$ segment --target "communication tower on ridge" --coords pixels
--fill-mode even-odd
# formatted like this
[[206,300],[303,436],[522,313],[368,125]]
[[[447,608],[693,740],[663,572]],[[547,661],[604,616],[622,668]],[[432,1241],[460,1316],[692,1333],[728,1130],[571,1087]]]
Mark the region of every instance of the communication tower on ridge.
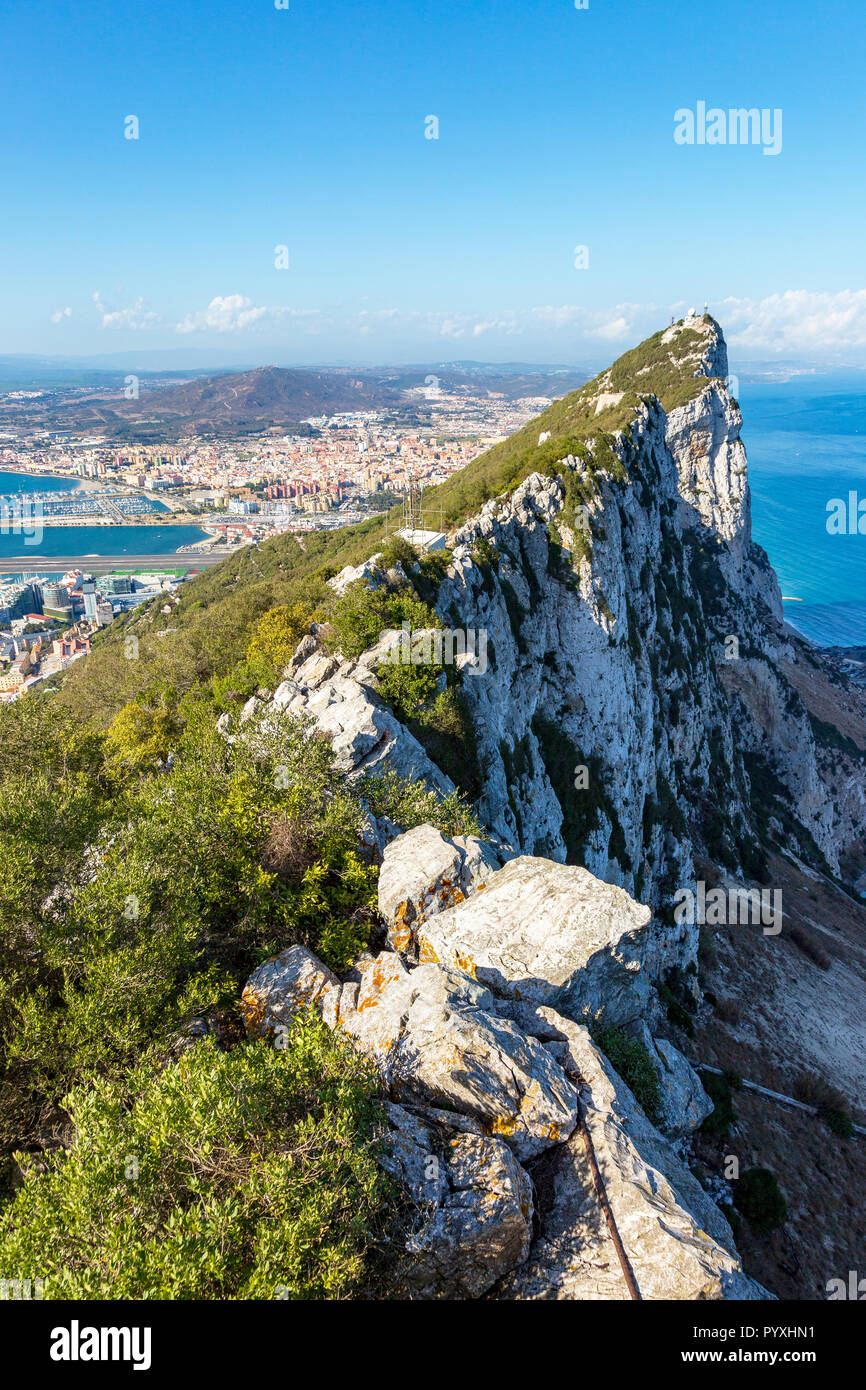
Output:
[[407,493],[403,503],[403,529],[413,531],[422,530],[421,511],[421,489],[416,480],[410,480]]

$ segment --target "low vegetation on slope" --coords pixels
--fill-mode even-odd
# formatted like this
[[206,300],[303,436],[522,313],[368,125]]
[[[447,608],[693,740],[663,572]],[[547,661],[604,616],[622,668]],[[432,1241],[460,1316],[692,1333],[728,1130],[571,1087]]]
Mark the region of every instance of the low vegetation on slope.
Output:
[[295,1025],[280,1053],[261,1040],[223,1053],[209,1039],[188,1050],[171,1068],[149,1059],[120,1082],[101,1078],[66,1101],[75,1136],[70,1150],[27,1165],[24,1185],[0,1226],[0,1267],[43,1282],[43,1297],[81,1299],[315,1299],[349,1297],[366,1277],[371,1243],[383,1229],[391,1191],[376,1162],[375,1137],[378,1118],[373,1068],[346,1044],[338,1044],[321,1021],[308,1018]]
[[[106,732],[83,724],[55,699],[26,699],[0,711],[0,847],[6,872],[0,886],[0,1150],[0,1277],[47,1277],[47,1296],[146,1296],[273,1296],[274,1280],[292,1297],[345,1295],[365,1277],[366,1253],[391,1200],[374,1174],[376,1086],[373,1076],[308,1023],[293,1029],[276,1090],[273,1053],[245,1040],[237,1005],[240,988],[257,963],[299,941],[342,970],[367,946],[375,919],[377,870],[365,845],[362,797],[404,826],[432,821],[448,831],[473,828],[454,798],[442,800],[394,777],[350,785],[334,766],[331,746],[301,723],[284,718],[274,730],[252,722],[247,738],[230,743],[217,731],[219,681],[191,687],[180,700],[154,689],[134,720],[125,706]],[[184,1048],[203,1031],[218,1040],[224,1052]],[[112,1284],[122,1247],[130,1258],[123,1281]],[[43,1158],[71,1137],[76,1141],[68,1157]],[[208,1100],[223,1083],[228,1087],[222,1112]],[[140,1180],[123,1176],[127,1156],[140,1168]]]

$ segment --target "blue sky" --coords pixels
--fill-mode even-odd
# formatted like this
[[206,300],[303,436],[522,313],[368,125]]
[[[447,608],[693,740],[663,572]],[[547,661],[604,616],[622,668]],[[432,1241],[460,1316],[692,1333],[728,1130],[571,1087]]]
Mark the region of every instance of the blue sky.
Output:
[[[0,26],[3,215],[0,221],[0,353],[143,355],[158,350],[235,362],[495,360],[601,363],[690,305],[708,303],[727,330],[734,357],[866,363],[866,276],[863,266],[866,29],[860,0],[735,0],[715,10],[688,0],[593,0],[580,12],[571,0],[379,0],[293,0],[281,11],[269,0],[213,0],[209,3],[5,0]],[[782,109],[783,142],[776,157],[753,145],[676,145],[674,113],[706,106]],[[140,139],[124,139],[126,116],[138,116]],[[273,266],[278,245],[289,247],[289,270]],[[425,139],[425,118],[439,117],[439,139]],[[589,269],[574,268],[578,245],[589,247]]]

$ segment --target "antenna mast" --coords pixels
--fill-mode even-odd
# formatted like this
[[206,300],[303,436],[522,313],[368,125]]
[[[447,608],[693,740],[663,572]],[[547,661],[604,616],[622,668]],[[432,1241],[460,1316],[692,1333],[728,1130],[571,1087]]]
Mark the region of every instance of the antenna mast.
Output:
[[407,494],[403,504],[403,514],[404,528],[413,531],[422,529],[421,520],[421,490],[416,480],[412,479],[409,483]]

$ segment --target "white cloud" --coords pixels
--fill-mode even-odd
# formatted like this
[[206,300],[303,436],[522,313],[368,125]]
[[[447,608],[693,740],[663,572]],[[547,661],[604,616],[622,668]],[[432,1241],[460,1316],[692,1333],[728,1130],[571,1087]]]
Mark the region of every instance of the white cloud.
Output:
[[237,294],[225,296],[215,296],[205,310],[189,315],[181,322],[176,325],[177,331],[181,333],[200,331],[233,332],[247,328],[274,312],[265,306],[254,306],[248,297]]
[[725,330],[729,345],[740,351],[791,355],[828,354],[844,358],[849,350],[866,347],[866,290],[846,290],[836,292],[789,290],[757,299],[731,297],[723,301],[716,314]]
[[630,324],[627,318],[621,314],[603,322],[591,329],[587,330],[591,336],[597,337],[605,341],[619,342],[629,337],[630,331]]
[[473,336],[477,338],[487,333],[497,333],[507,336],[519,335],[525,331],[525,325],[521,324],[513,314],[509,313],[504,316],[498,317],[490,317],[475,324],[472,329]]
[[563,330],[589,338],[596,338],[609,342],[618,342],[643,335],[644,325],[654,322],[652,316],[658,313],[656,306],[652,304],[643,305],[628,303],[614,305],[610,309],[592,310],[577,305],[537,306],[528,311],[533,323],[555,330]]
[[71,307],[67,306],[65,308],[58,310],[51,314],[50,318],[52,323],[59,324],[65,319],[71,317],[72,312]]
[[[418,352],[445,340],[481,345],[494,353],[510,339],[522,337],[530,354],[558,360],[599,359],[634,344],[668,323],[671,316],[680,317],[689,303],[703,303],[700,297],[667,304],[622,302],[592,307],[571,303],[538,305],[521,309],[491,307],[489,312],[457,309],[439,311],[361,307],[355,313],[340,305],[321,310],[257,304],[243,294],[215,295],[204,309],[191,311],[173,325],[176,333],[257,334],[266,326],[297,327],[305,336],[319,336],[335,345],[349,340],[378,341],[377,352]],[[746,354],[756,358],[780,356],[849,361],[866,354],[866,289],[831,292],[786,289],[760,298],[729,296],[708,306],[721,323],[733,352],[742,358]],[[112,308],[97,292],[92,296],[104,328],[144,329],[164,321],[146,307],[141,297],[128,308]],[[50,318],[57,324],[71,316],[70,308],[60,308]]]
[[127,328],[135,330],[154,325],[160,321],[157,314],[144,308],[144,299],[139,297],[131,307],[115,310],[108,308],[103,301],[99,291],[94,291],[92,298],[101,317],[101,328]]
[[[285,318],[308,320],[320,318],[319,310],[297,309],[285,306],[255,306],[248,297],[238,294],[224,296],[215,296],[204,310],[188,314],[184,320],[176,324],[176,332],[183,333],[206,331],[224,333],[241,331],[266,321],[273,321]],[[312,325],[307,331],[316,331]]]
[[460,315],[452,315],[445,318],[441,321],[438,329],[440,336],[446,337],[461,338],[466,334],[468,327],[466,316]]

